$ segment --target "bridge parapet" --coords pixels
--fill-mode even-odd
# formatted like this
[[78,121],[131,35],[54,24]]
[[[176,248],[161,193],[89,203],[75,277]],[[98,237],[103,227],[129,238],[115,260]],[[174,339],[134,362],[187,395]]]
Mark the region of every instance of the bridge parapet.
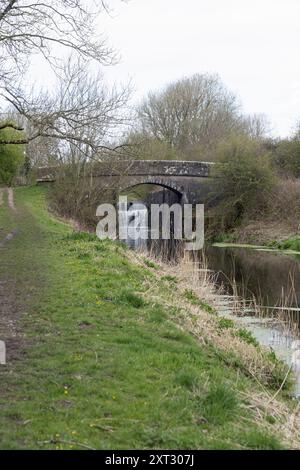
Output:
[[[205,201],[206,197],[209,193],[212,182],[212,171],[213,163],[193,161],[171,161],[155,160],[147,161],[143,160],[127,161],[123,161],[114,162],[103,162],[93,165],[92,173],[93,177],[93,183],[104,189],[112,191],[115,195],[121,192],[142,184],[150,184],[163,187],[177,193],[182,202],[199,203]],[[37,183],[55,182],[58,173],[63,173],[68,171],[68,166],[63,167],[42,167],[37,170]],[[87,172],[89,178],[91,173]]]
[[121,161],[113,163],[106,163],[104,162],[95,166],[93,172],[95,176],[120,176],[124,175],[133,176],[176,176],[199,177],[209,177],[213,163],[193,161],[146,160],[136,160],[134,161]]
[[[102,162],[93,166],[93,176],[97,177],[112,176],[132,176],[153,177],[157,176],[166,177],[209,177],[211,174],[211,169],[214,164],[209,162],[189,161],[149,160],[134,160],[132,161]],[[37,171],[37,182],[51,182],[55,181],[59,168],[53,167],[40,167]]]

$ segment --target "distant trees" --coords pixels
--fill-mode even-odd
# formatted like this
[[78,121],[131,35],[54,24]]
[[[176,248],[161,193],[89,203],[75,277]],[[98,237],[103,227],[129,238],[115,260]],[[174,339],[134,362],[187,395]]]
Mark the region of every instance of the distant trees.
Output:
[[263,140],[267,138],[270,134],[271,128],[270,123],[266,115],[262,114],[255,114],[247,116],[243,119],[243,126],[245,134],[253,140]]
[[139,131],[142,135],[157,139],[158,141],[167,143],[170,147],[182,153],[187,157],[191,154],[200,153],[205,154],[222,139],[238,129],[241,130],[241,122],[239,110],[239,105],[235,96],[227,90],[217,75],[203,74],[197,74],[189,78],[185,78],[170,84],[164,89],[156,93],[150,93],[141,105],[138,111],[139,125]]
[[184,160],[188,158],[185,155],[177,149],[173,147],[166,141],[157,139],[154,136],[146,135],[140,132],[130,132],[125,138],[125,143],[127,147],[123,149],[125,149],[127,158],[137,159],[152,160]]
[[140,154],[148,158],[149,150],[164,149],[162,158],[192,159],[215,160],[218,145],[235,135],[247,136],[254,140],[265,138],[269,130],[269,123],[264,115],[243,115],[237,97],[225,87],[218,75],[210,74],[196,74],[188,78],[184,78],[168,85],[161,91],[149,93],[148,97],[142,102],[137,111],[138,121],[137,128],[129,137],[129,142],[140,143]]

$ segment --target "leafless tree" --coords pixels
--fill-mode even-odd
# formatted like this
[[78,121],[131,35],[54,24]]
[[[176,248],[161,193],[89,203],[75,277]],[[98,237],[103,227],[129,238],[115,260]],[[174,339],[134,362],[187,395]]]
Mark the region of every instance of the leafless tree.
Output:
[[293,130],[292,137],[293,139],[294,137],[294,139],[299,141],[300,139],[300,120],[299,118],[296,122],[296,124]]
[[225,88],[218,76],[208,74],[198,75],[186,78],[169,85],[162,91],[158,93],[150,93],[139,109],[139,116],[142,132],[146,135],[153,136],[158,139],[169,143],[172,147],[183,150],[191,146],[209,146],[211,142],[215,142],[219,140],[235,128],[240,126],[239,106],[236,97]]
[[255,114],[244,117],[244,128],[246,133],[251,139],[255,140],[259,140],[267,138],[270,134],[271,130],[271,126],[269,120],[265,114]]
[[[105,85],[103,77],[100,73],[91,74],[86,71],[85,65],[78,61],[69,60],[57,80],[57,86],[51,91],[42,92],[36,97],[31,91],[27,94],[22,90],[12,88],[5,90],[5,98],[16,110],[18,119],[14,119],[10,122],[15,122],[19,120],[20,124],[11,126],[26,129],[26,137],[18,143],[33,143],[49,147],[49,141],[54,140],[61,156],[69,154],[70,148],[78,154],[82,154],[86,158],[96,158],[99,152],[111,151],[111,142],[116,139],[115,132],[119,130],[121,126],[127,123],[130,112],[126,106],[130,92],[130,87],[108,89]],[[7,139],[6,144],[13,143]],[[118,150],[116,145],[113,150]]]
[[[24,122],[29,133],[25,139],[1,141],[3,144],[31,142],[36,139],[57,139],[80,146],[84,145],[94,151],[104,148],[103,139],[109,140],[108,130],[112,124],[123,123],[118,112],[125,103],[128,96],[128,90],[109,90],[103,86],[103,79],[98,75],[88,76],[88,62],[92,60],[105,65],[114,63],[116,59],[115,53],[107,44],[107,40],[97,34],[96,25],[99,12],[109,7],[109,2],[102,0],[87,1],[83,0],[45,0],[41,1],[19,0],[0,0],[0,91],[3,102],[7,103],[19,114],[19,123],[7,119],[2,122],[2,127],[22,128],[20,121]],[[28,86],[20,83],[33,54],[42,54],[44,58],[58,74],[60,78],[58,90],[53,94],[49,91],[36,94],[33,90],[28,93]],[[69,50],[79,61],[63,65],[61,54],[57,53],[58,49]]]
[[108,47],[105,39],[97,34],[96,27],[96,20],[101,10],[109,6],[104,0],[55,0],[32,1],[28,0],[0,0],[0,37],[1,59],[1,78],[5,80],[6,76],[10,76],[16,68],[10,68],[13,62],[22,71],[28,62],[28,57],[41,52],[48,61],[57,59],[52,55],[54,44],[75,51],[81,56],[94,59],[99,62],[105,64],[111,63],[114,59],[114,51]]

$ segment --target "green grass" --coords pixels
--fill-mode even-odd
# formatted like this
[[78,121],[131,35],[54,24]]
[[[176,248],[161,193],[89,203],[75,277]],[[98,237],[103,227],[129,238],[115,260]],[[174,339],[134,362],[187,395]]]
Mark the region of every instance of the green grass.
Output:
[[225,318],[219,318],[218,321],[218,325],[221,330],[224,329],[228,329],[233,328],[235,324],[234,324],[233,320]]
[[295,255],[300,254],[300,239],[298,238],[286,240],[282,242],[272,241],[265,245],[246,244],[223,242],[216,242],[211,245],[220,248],[237,248],[250,249],[258,251],[269,252],[279,252],[281,251],[288,255]]
[[150,260],[146,258],[144,258],[144,262],[147,267],[151,268],[156,270],[159,269],[159,266],[151,260]]
[[238,328],[236,335],[243,340],[248,344],[252,344],[253,346],[258,347],[259,345],[258,341],[256,339],[250,331],[246,329],[242,328],[240,328],[239,330]]
[[[300,237],[298,237],[296,238],[290,239],[283,241],[279,243],[278,242],[276,243],[275,241],[275,247],[278,249],[286,251],[288,250],[291,251],[299,252],[300,254]],[[271,246],[274,246],[274,242],[273,245]]]
[[165,276],[161,276],[161,280],[166,281],[169,283],[173,284],[173,285],[178,283],[178,279],[174,276],[170,275],[163,275]]
[[230,233],[219,233],[218,235],[214,237],[213,242],[214,243],[234,243],[234,235]]
[[[69,226],[58,221],[45,210],[45,189],[35,187],[16,189],[18,214],[12,218],[4,208],[0,208],[0,227],[17,226],[21,233],[1,251],[1,278],[13,278],[17,281],[19,298],[22,302],[23,315],[19,325],[27,346],[21,358],[0,369],[1,390],[0,395],[0,449],[80,449],[83,445],[97,449],[177,448],[182,449],[270,449],[283,447],[267,418],[268,436],[260,425],[254,421],[250,410],[244,407],[239,391],[260,390],[255,380],[247,377],[233,365],[232,367],[211,347],[198,342],[194,337],[176,326],[176,305],[167,309],[164,305],[163,298],[166,281],[162,287],[162,298],[151,302],[143,295],[154,280],[150,269],[130,262],[126,256],[126,249],[122,244],[99,240],[92,234],[73,233]],[[210,307],[194,297],[190,291],[185,293],[186,298],[210,311]],[[168,289],[177,289],[175,282],[169,282]]]
[[236,394],[232,389],[231,384],[229,385],[221,383],[217,383],[211,385],[207,393],[199,396],[199,403],[203,411],[203,415],[206,421],[213,424],[218,425],[224,425],[228,420],[232,420],[234,416],[237,418],[239,414],[238,405],[238,400]]
[[195,305],[199,307],[205,311],[212,314],[216,314],[216,310],[211,306],[198,297],[192,290],[186,290],[184,294],[186,299],[193,305]]

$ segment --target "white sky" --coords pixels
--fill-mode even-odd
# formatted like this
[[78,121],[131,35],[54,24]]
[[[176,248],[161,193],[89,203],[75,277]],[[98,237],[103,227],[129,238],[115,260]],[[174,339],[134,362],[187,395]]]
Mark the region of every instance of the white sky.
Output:
[[132,0],[124,4],[114,0],[115,8],[111,18],[102,16],[100,24],[112,44],[121,54],[121,63],[115,67],[106,69],[107,76],[112,80],[125,82],[131,78],[135,87],[136,99],[176,79],[196,73],[207,72],[218,73],[225,84],[240,97],[245,113],[265,113],[271,121],[275,134],[287,135],[300,117],[300,0]]

